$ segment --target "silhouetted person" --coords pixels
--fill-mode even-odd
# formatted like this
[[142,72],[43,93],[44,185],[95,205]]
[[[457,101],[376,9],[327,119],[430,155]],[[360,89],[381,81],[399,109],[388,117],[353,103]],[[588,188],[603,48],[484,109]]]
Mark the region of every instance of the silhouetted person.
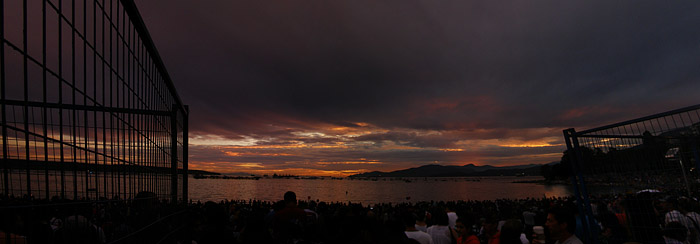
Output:
[[27,243],[26,236],[21,232],[24,232],[25,221],[22,217],[20,213],[5,209],[0,209],[0,238],[0,242],[4,242],[6,238],[12,239],[13,243]]
[[603,206],[598,208],[598,214],[602,228],[599,239],[609,244],[621,244],[627,241],[627,230],[620,224],[618,219],[615,214],[607,210],[607,207]]
[[[160,217],[160,202],[155,193],[147,191],[142,191],[137,194],[132,203],[133,205],[133,218],[131,218],[131,225],[135,231],[137,231],[157,221]],[[159,224],[150,226],[147,233],[138,233],[137,236],[131,236],[135,243],[150,243],[157,242],[163,237],[161,235],[168,232],[163,225]]]
[[203,244],[214,243],[233,243],[235,239],[232,228],[229,228],[228,223],[226,212],[223,206],[219,204],[210,201],[205,203],[204,209],[205,223],[202,230],[201,238],[199,243]]
[[56,232],[56,243],[61,244],[88,244],[103,243],[96,228],[94,228],[90,222],[84,216],[80,215],[74,215],[66,217],[63,228]]
[[297,239],[301,237],[303,233],[303,222],[306,216],[305,211],[297,206],[296,193],[289,191],[284,194],[284,207],[278,211],[274,213],[273,226],[273,235],[276,242],[281,243],[285,243],[291,240]]
[[500,239],[499,244],[521,244],[524,242],[521,238],[523,228],[523,224],[519,220],[515,219],[507,220],[501,228],[500,235]]
[[264,219],[266,215],[265,209],[256,209],[248,218],[246,222],[245,226],[241,232],[240,238],[243,244],[264,244],[273,243],[273,240],[268,229],[267,228]]
[[484,241],[488,244],[499,244],[500,242],[500,237],[501,233],[498,230],[498,224],[499,222],[497,218],[492,216],[493,217],[486,218],[483,227],[483,232],[484,236],[483,237]]
[[383,232],[383,240],[377,243],[384,244],[422,244],[414,239],[408,238],[404,231],[405,229],[402,221],[395,219],[394,220],[390,220],[386,222],[386,229],[384,234]]
[[452,243],[453,237],[452,233],[452,229],[447,225],[449,225],[449,221],[447,213],[441,209],[437,209],[433,214],[434,221],[434,225],[428,227],[427,232],[432,238],[434,244],[448,244]]
[[643,192],[633,195],[628,195],[624,202],[627,218],[629,221],[629,226],[631,227],[632,241],[647,243],[663,243],[662,232],[659,226],[663,223],[656,214],[657,210],[655,210],[652,199],[659,199],[655,195],[655,193],[647,192]]
[[455,231],[458,235],[456,243],[459,244],[481,244],[476,234],[473,229],[474,221],[473,217],[469,216],[471,217],[465,218],[459,218],[456,220]]
[[416,216],[412,213],[407,213],[402,216],[404,227],[404,233],[408,238],[413,239],[417,241],[421,244],[434,244],[430,235],[424,232],[417,230],[415,226],[416,222]]
[[[549,231],[549,239],[557,241],[554,244],[582,244],[582,241],[575,236],[574,234],[576,227],[576,220],[575,215],[571,211],[561,207],[554,207],[548,211],[547,219],[545,224]],[[533,240],[533,244],[540,244],[539,240]]]

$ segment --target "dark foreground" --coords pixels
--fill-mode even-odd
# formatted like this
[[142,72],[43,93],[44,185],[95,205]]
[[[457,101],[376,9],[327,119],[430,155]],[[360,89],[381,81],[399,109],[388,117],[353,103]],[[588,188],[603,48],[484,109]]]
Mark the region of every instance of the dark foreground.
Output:
[[[267,243],[419,243],[403,234],[407,227],[454,226],[454,218],[446,224],[447,215],[457,215],[463,228],[454,231],[451,238],[475,235],[481,243],[493,243],[499,229],[505,236],[507,231],[513,232],[511,224],[501,229],[502,223],[520,223],[515,226],[518,236],[523,232],[527,242],[532,241],[532,226],[547,226],[547,210],[559,206],[573,213],[579,212],[573,198],[505,199],[490,201],[428,202],[396,204],[381,204],[370,206],[352,203],[283,200],[275,203],[258,201],[230,201],[182,204],[172,204],[157,199],[148,193],[142,193],[133,200],[103,199],[98,201],[32,200],[25,198],[3,197],[0,206],[2,221],[0,228],[0,243]],[[599,243],[622,243],[633,241],[644,243],[664,243],[665,238],[692,239],[692,229],[696,228],[690,220],[669,221],[668,216],[675,210],[692,219],[700,210],[697,200],[659,193],[645,192],[618,196],[598,196],[593,201],[592,208],[598,228],[592,230]],[[577,215],[576,235],[583,235],[582,218]],[[681,222],[686,234],[680,238],[677,225],[668,222]],[[502,235],[500,243],[510,243]]]

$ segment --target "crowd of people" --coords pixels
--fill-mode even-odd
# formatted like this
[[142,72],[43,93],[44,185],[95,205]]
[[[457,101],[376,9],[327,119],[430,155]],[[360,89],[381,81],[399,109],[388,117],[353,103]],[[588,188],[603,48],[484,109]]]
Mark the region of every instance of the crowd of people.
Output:
[[158,199],[152,193],[142,192],[133,200],[103,199],[97,201],[37,200],[27,198],[1,197],[0,214],[2,221],[0,228],[0,243],[255,243],[380,243],[461,244],[553,244],[575,244],[595,240],[599,243],[700,243],[700,206],[696,200],[672,194],[650,191],[618,196],[608,195],[591,198],[592,219],[584,216],[573,198],[505,199],[486,201],[429,202],[364,205],[356,203],[309,201],[298,201],[294,192],[289,191],[278,202],[254,201],[192,202],[188,204],[172,204]]

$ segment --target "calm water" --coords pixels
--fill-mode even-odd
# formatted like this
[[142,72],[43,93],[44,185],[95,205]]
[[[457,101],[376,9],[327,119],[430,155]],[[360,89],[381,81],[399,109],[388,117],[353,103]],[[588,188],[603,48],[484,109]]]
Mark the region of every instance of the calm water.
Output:
[[477,178],[412,178],[410,183],[400,180],[380,179],[376,181],[354,180],[345,179],[341,180],[323,179],[325,180],[283,179],[238,180],[228,179],[189,179],[189,197],[193,200],[210,201],[217,201],[225,199],[236,200],[247,200],[252,199],[268,201],[280,201],[286,191],[294,191],[299,199],[309,199],[330,202],[356,202],[366,204],[429,201],[480,200],[492,200],[500,198],[553,197],[572,195],[573,191],[568,186],[560,185],[549,186],[529,183],[512,183],[513,181],[538,180],[542,177],[481,177]]

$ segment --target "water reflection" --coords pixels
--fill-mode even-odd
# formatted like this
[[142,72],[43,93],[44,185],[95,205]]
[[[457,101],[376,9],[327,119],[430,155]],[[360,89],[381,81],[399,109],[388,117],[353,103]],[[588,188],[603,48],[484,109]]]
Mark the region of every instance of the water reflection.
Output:
[[281,200],[284,193],[289,190],[296,192],[299,199],[319,200],[329,202],[357,202],[366,204],[428,201],[483,200],[492,200],[500,198],[554,197],[567,196],[573,194],[568,186],[558,185],[545,185],[530,183],[513,183],[514,181],[533,180],[542,179],[539,177],[482,177],[478,178],[416,178],[397,180],[386,179],[368,180],[336,180],[326,179],[322,180],[274,179],[245,180],[205,179],[190,179],[189,184],[190,199],[204,201],[219,201],[224,199],[241,200],[254,199],[268,201],[276,201]]

